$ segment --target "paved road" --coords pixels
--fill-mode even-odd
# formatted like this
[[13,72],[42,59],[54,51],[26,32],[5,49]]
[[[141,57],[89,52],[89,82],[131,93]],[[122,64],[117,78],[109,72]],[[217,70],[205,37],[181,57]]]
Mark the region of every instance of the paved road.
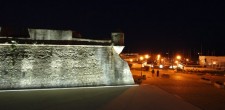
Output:
[[[202,76],[194,74],[178,73],[176,73],[172,71],[160,71],[160,76],[164,73],[169,74],[171,78],[167,78],[157,77],[156,76],[152,77],[152,74],[149,72],[143,72],[143,74],[147,75],[147,80],[145,80],[141,83],[144,84],[154,85],[156,86],[185,101],[186,101],[204,110],[225,110],[225,89],[221,89],[217,88],[211,84],[206,83],[201,80]],[[217,80],[221,81],[225,81],[225,77],[223,76],[210,76],[213,82],[217,81]],[[137,71],[133,70],[132,73],[137,75],[139,74],[140,76],[140,71]]]

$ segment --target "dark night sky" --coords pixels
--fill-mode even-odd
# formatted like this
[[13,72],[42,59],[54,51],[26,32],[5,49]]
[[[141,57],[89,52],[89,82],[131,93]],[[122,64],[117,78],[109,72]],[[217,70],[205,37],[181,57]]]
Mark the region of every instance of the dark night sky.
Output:
[[41,2],[36,2],[29,0],[23,2],[15,1],[0,2],[0,26],[18,26],[36,28],[68,29],[80,32],[84,36],[88,38],[100,39],[103,38],[110,38],[111,32],[125,32],[125,51],[137,51],[142,52],[147,51],[156,52],[179,51],[195,50],[199,52],[202,44],[202,49],[205,54],[213,52],[217,55],[225,55],[225,31],[225,13],[224,2],[219,2],[216,0],[206,0],[197,2],[197,0],[195,2],[179,0],[124,0],[114,0],[113,2],[108,0],[84,0],[80,1],[74,0],[73,2],[65,1],[57,1],[51,2],[47,1]]

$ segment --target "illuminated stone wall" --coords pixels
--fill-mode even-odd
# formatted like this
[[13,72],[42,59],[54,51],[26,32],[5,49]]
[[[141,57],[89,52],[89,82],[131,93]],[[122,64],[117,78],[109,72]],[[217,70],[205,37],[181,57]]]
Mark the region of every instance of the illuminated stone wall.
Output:
[[19,45],[2,44],[0,47],[0,89],[6,89],[29,88],[38,88],[61,87],[89,86],[117,85],[134,84],[134,82],[129,68],[126,62],[121,59],[111,46],[73,45],[75,46],[69,45],[65,45],[61,46],[57,45],[33,45],[17,44]]
[[72,31],[68,30],[67,31],[63,30],[58,30],[42,29],[28,29],[30,37],[32,38],[30,39],[37,40],[72,40]]

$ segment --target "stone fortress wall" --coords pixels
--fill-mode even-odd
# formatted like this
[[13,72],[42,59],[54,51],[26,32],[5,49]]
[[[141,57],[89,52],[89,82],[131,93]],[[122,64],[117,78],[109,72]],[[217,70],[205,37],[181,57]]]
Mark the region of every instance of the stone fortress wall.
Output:
[[63,45],[41,44],[0,44],[0,89],[12,89],[35,88],[46,88],[69,87],[98,86],[121,85],[129,85],[134,84],[134,81],[128,65],[125,61],[120,58],[119,54],[122,50],[124,46],[114,45],[103,46],[99,45]]

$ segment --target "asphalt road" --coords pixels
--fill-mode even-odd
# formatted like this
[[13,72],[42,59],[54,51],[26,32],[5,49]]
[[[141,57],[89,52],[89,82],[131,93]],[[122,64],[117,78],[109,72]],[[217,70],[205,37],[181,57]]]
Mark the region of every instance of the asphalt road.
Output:
[[76,110],[74,109],[83,110],[200,110],[199,108],[174,96],[155,86],[149,85],[135,85],[131,86],[122,86],[106,87],[84,88],[74,88],[62,89],[40,90],[14,91],[0,91],[0,110]]
[[[202,75],[198,75],[195,73],[189,74],[191,73],[179,73],[172,71],[160,70],[160,77],[156,77],[156,75],[153,77],[151,72],[145,72],[147,71],[141,72],[148,77],[147,78],[147,79],[142,81],[142,84],[145,84],[154,85],[166,91],[175,96],[200,108],[204,110],[225,110],[225,89],[217,88],[212,84],[216,81],[225,81],[225,77],[223,76],[214,76]],[[208,77],[210,78],[212,82],[211,84],[207,83],[205,83],[201,78],[203,77]],[[162,74],[167,74],[171,76],[168,78],[164,78],[163,79]],[[133,70],[132,73],[137,75],[139,74],[140,76],[140,71],[137,71]]]

